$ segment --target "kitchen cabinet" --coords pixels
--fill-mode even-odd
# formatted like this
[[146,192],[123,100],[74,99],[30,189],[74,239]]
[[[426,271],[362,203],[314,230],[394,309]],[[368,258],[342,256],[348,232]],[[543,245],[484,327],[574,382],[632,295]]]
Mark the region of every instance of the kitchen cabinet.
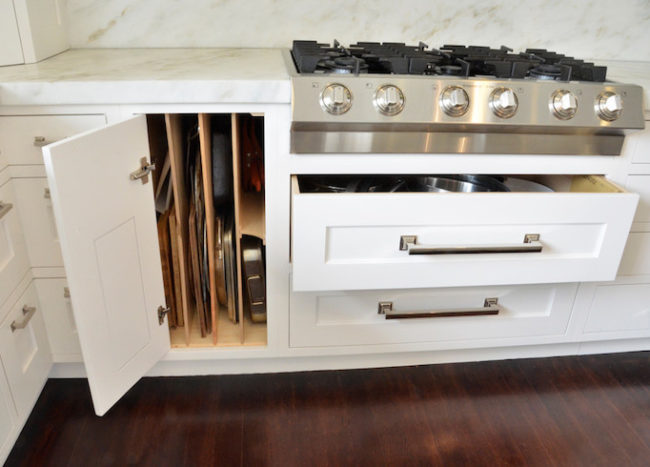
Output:
[[82,362],[78,333],[72,309],[70,294],[66,279],[62,278],[41,278],[33,280],[41,307],[53,360],[55,362]]
[[17,24],[13,0],[0,0],[0,44],[3,44],[0,48],[0,66],[24,63],[23,53],[20,39],[20,35]]

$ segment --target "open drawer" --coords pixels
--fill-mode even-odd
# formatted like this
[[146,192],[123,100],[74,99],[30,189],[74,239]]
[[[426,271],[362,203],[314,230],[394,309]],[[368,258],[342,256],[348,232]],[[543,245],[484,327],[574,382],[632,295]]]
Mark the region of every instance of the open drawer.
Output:
[[638,195],[626,192],[601,176],[570,176],[559,175],[542,178],[543,183],[552,188],[552,192],[413,193],[302,193],[297,175],[292,178],[292,237],[293,291],[306,291],[384,289],[591,281],[611,280],[615,277],[638,201]]

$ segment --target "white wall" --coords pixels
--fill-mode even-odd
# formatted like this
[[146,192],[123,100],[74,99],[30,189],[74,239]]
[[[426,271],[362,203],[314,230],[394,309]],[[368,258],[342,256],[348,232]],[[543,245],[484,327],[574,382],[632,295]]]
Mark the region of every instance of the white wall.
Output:
[[528,47],[547,48],[575,56],[609,59],[650,60],[650,1],[639,0],[365,0],[68,0],[69,37],[72,47],[288,47],[293,39],[314,39],[330,42],[334,37],[345,43],[360,40],[404,41],[414,43],[421,39],[431,46],[454,43],[497,46],[504,44],[517,49]]

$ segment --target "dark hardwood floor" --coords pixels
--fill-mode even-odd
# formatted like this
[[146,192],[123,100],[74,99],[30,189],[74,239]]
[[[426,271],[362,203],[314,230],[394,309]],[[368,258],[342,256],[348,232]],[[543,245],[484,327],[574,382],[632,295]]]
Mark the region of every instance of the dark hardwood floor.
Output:
[[354,465],[485,465],[648,466],[650,462],[650,352],[609,355],[438,365],[400,368],[259,375],[160,378],[143,378],[104,418],[95,417],[85,379],[49,380],[6,465],[90,466],[101,465],[218,465],[331,466]]

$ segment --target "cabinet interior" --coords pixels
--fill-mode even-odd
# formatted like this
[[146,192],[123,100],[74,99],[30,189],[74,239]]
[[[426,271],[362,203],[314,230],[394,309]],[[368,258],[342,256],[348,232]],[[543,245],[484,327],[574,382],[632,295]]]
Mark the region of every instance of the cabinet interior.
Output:
[[[368,174],[354,175],[293,175],[292,180],[292,194],[326,193],[333,194],[366,193],[385,193],[424,192],[428,191],[419,180],[428,177],[449,177],[449,174],[411,174],[377,175]],[[508,187],[508,180],[516,179],[533,182],[547,188],[547,190],[542,190],[519,183],[509,186],[509,192],[529,192],[586,193],[622,193],[626,191],[602,175],[570,175],[558,174],[548,175],[511,174],[501,175],[478,176],[494,178]],[[472,195],[480,195],[482,191],[478,191]],[[451,174],[451,177],[463,175]]]
[[151,161],[157,167],[152,173],[165,296],[169,311],[167,315],[172,348],[251,345],[264,346],[267,342],[265,269],[264,116],[249,114],[147,114]]

